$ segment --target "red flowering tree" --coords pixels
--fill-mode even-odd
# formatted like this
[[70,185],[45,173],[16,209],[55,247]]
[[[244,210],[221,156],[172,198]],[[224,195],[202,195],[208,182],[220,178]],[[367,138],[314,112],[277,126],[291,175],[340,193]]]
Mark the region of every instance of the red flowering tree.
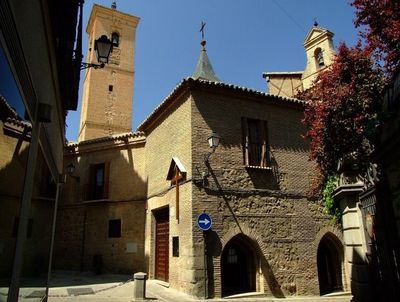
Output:
[[356,14],[355,25],[361,29],[360,34],[366,41],[366,47],[375,54],[378,61],[383,60],[385,69],[388,76],[392,76],[395,71],[400,68],[400,0],[352,0],[351,4],[356,10]]
[[342,42],[338,48],[338,52],[333,64],[325,71],[319,74],[313,87],[301,93],[296,97],[309,101],[305,114],[304,122],[308,129],[306,135],[311,141],[311,158],[316,161],[321,171],[322,178],[319,182],[319,189],[329,176],[335,174],[338,160],[346,154],[352,153],[361,163],[369,163],[368,157],[373,149],[378,121],[378,113],[380,106],[380,96],[384,86],[384,80],[381,70],[375,66],[371,51],[362,48],[359,42],[355,47],[349,48]]
[[[390,79],[395,72],[400,69],[400,0],[348,0],[355,9],[356,18],[353,24],[360,29],[359,33],[365,44],[365,48],[361,47],[361,42],[350,48],[343,43],[339,45],[336,58],[331,66],[325,71],[319,74],[312,88],[299,94],[298,98],[309,101],[305,114],[304,122],[308,129],[306,135],[311,141],[311,159],[316,161],[320,170],[318,174],[319,178],[315,185],[315,192],[321,190],[324,186],[323,195],[327,211],[334,215],[338,213],[331,196],[337,178],[335,177],[338,160],[347,154],[352,154],[361,166],[370,163],[370,155],[374,148],[379,120],[380,104],[385,83],[385,76]],[[382,69],[378,67],[378,63],[383,65]]]

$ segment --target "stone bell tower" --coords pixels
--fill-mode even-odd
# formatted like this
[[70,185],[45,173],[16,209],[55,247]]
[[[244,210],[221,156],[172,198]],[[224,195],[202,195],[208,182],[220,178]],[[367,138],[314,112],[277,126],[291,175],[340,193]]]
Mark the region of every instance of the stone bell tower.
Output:
[[88,68],[84,79],[82,103],[78,141],[82,141],[131,131],[133,101],[134,61],[134,53],[136,29],[140,19],[138,17],[120,12],[116,10],[115,1],[110,9],[96,4],[93,6],[86,30],[89,36],[86,61],[92,63],[98,63],[94,49],[94,41],[105,34],[113,43],[113,50],[110,56],[109,61],[104,68],[100,69]]
[[327,67],[332,64],[334,57],[335,53],[333,43],[333,39],[334,34],[330,31],[326,29],[321,27],[315,22],[313,26],[307,35],[303,44],[306,52],[307,60],[307,64],[301,78],[304,90],[305,90],[311,87],[319,72]]

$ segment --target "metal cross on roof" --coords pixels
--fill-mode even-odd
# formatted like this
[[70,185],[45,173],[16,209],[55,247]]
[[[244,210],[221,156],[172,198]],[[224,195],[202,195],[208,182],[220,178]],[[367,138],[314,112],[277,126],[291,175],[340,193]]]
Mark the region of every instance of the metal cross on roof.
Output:
[[203,20],[201,23],[201,27],[199,31],[200,33],[201,31],[202,36],[202,40],[204,40],[204,37],[205,33],[204,35],[205,27],[206,24]]

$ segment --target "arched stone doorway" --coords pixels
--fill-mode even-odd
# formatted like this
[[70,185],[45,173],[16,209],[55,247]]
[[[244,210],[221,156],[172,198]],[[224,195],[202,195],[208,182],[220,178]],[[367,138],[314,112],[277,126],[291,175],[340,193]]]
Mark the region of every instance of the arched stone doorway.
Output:
[[233,237],[226,245],[223,250],[221,260],[221,274],[222,296],[225,296],[242,293],[256,291],[256,273],[257,255],[249,238],[244,235],[240,234]]
[[330,293],[339,291],[343,291],[342,275],[343,255],[343,246],[337,237],[331,233],[326,233],[322,238],[319,244],[317,254],[318,278],[319,282],[320,294],[322,295]]

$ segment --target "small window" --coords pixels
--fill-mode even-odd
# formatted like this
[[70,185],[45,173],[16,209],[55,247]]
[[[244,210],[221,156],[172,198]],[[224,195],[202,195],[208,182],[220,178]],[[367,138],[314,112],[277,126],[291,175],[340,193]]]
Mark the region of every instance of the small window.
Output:
[[112,43],[112,44],[114,47],[118,47],[119,45],[119,37],[118,33],[114,32],[113,34],[112,32],[112,39],[111,37]]
[[238,261],[238,256],[235,248],[231,247],[230,249],[229,247],[227,261],[229,264],[236,264]]
[[121,219],[111,219],[113,220],[109,220],[108,237],[111,238],[120,238],[121,236]]
[[113,85],[109,85],[108,89],[110,93],[111,92],[113,91]]
[[175,257],[179,257],[179,237],[177,236],[173,236],[172,239],[172,256]]
[[270,161],[270,155],[268,141],[268,136],[267,123],[266,121],[247,118],[242,118],[243,144],[243,149],[244,165],[252,167],[260,167],[264,168],[269,167]]

